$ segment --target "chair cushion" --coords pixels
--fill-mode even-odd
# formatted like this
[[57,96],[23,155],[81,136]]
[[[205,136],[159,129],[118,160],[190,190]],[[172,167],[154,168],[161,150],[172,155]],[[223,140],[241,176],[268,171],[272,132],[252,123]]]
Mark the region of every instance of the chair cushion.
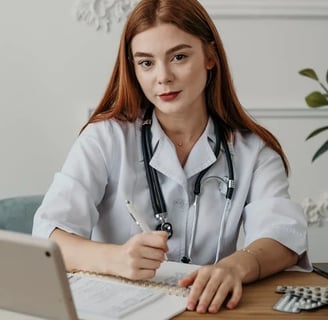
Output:
[[33,195],[29,196],[24,196],[8,198],[0,200],[0,229],[14,231],[31,234],[32,230],[33,220],[34,215],[37,209],[40,205],[43,199],[43,195]]

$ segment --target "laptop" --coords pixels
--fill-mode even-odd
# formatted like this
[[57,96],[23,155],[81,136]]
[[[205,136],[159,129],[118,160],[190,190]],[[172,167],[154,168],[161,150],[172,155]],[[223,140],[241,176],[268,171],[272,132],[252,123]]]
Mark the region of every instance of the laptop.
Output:
[[33,237],[31,235],[9,231],[0,230],[0,319],[13,320],[47,319],[62,320],[76,320],[78,319],[71,293],[61,253],[57,244],[50,239],[44,239]]

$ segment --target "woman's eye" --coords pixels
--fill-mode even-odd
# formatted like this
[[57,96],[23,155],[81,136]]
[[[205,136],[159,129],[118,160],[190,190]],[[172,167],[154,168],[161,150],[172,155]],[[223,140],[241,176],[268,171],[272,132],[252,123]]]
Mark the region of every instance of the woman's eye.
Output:
[[184,54],[178,54],[174,56],[173,59],[175,61],[180,61],[186,58],[187,56]]
[[141,60],[143,61],[139,61],[138,64],[139,65],[142,67],[147,69],[148,68],[152,66],[152,62],[148,60]]

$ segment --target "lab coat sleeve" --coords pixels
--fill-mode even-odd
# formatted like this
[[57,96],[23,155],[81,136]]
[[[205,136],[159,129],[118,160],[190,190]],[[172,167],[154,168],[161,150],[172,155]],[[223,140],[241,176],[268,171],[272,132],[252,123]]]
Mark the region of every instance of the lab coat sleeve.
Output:
[[52,232],[55,228],[59,228],[68,232],[76,234],[86,238],[90,238],[92,230],[98,219],[99,215],[97,208],[104,194],[108,179],[110,168],[108,168],[109,164],[106,164],[102,146],[105,145],[111,147],[110,134],[106,135],[108,137],[108,141],[102,143],[102,136],[99,132],[101,128],[104,130],[104,123],[90,124],[76,140],[68,155],[60,172],[56,174],[51,185],[35,215],[34,220],[32,233],[36,236],[43,237],[49,237]]
[[288,181],[281,158],[278,154],[269,148],[263,145],[259,153],[253,174],[247,203],[244,209],[244,220],[245,246],[260,238],[269,238],[274,239],[298,254],[300,257],[298,264],[292,268],[307,271],[313,270],[307,254],[308,243],[307,232],[307,223],[304,212],[301,206],[290,199],[288,190],[289,186]]

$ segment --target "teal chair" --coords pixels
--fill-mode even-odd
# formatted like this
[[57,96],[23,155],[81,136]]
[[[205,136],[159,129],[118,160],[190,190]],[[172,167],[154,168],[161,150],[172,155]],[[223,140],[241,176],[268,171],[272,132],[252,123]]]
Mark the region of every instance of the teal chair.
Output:
[[5,230],[14,231],[29,234],[31,234],[32,230],[33,220],[34,215],[37,209],[40,205],[43,199],[43,195],[32,195],[30,196],[24,196],[0,199],[0,229]]

